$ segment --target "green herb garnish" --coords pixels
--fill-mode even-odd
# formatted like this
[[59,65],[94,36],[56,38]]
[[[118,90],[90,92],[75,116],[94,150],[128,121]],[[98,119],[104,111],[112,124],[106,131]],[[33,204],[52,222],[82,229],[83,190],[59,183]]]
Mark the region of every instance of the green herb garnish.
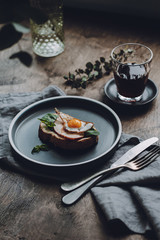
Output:
[[88,136],[94,136],[92,135],[97,136],[99,135],[99,132],[97,130],[91,129],[85,132],[85,134],[86,138]]
[[33,148],[31,152],[32,154],[37,153],[41,151],[48,151],[49,149],[47,145],[45,144],[41,144],[43,145],[37,145]]
[[45,124],[50,130],[52,128],[56,125],[54,123],[58,116],[55,114],[49,113],[45,115],[41,118],[38,118],[41,122]]

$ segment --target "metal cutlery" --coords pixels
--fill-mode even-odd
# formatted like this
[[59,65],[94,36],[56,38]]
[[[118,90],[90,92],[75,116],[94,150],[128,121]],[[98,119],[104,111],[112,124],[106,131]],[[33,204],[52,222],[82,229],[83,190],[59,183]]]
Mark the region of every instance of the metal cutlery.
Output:
[[84,184],[80,187],[64,196],[62,199],[63,203],[67,204],[65,205],[70,205],[74,203],[83,195],[92,187],[96,184],[102,180],[107,176],[108,176],[108,173],[111,172],[115,171],[120,168],[128,168],[135,171],[139,170],[143,168],[155,160],[160,154],[160,147],[158,146],[156,146],[151,149],[151,150],[141,157],[134,158],[133,160],[125,163],[126,164],[121,164],[117,166],[104,170],[102,175],[100,172],[100,176],[95,177],[91,180]]
[[[123,164],[131,160],[143,151],[149,147],[149,146],[158,141],[158,139],[157,137],[153,137],[143,141],[132,148],[128,151],[121,157],[115,162],[110,166],[110,168],[114,167],[120,164]],[[96,173],[90,176],[88,176],[82,179],[77,180],[70,182],[64,183],[61,185],[61,189],[65,191],[70,191],[75,189],[92,179],[104,173],[106,171],[104,170],[101,171]]]

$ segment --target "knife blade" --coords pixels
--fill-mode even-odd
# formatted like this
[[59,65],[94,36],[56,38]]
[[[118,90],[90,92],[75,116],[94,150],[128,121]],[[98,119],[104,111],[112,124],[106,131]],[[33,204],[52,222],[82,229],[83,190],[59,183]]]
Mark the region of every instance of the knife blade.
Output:
[[[159,140],[157,137],[154,137],[150,138],[141,142],[129,150],[121,157],[115,162],[110,166],[110,169],[122,164],[124,164],[129,161],[131,160],[146,149],[153,144]],[[75,189],[94,178],[100,175],[101,174],[103,174],[103,170],[99,172],[97,172],[91,176],[90,176],[86,178],[80,179],[82,180],[77,180],[70,182],[63,183],[61,186],[61,189],[65,191],[70,191]]]
[[159,139],[157,137],[154,137],[150,138],[141,142],[129,150],[121,157],[114,163],[110,166],[110,168],[115,167],[118,165],[123,164],[124,164],[129,161],[131,160],[139,154],[150,146],[154,143],[158,141]]

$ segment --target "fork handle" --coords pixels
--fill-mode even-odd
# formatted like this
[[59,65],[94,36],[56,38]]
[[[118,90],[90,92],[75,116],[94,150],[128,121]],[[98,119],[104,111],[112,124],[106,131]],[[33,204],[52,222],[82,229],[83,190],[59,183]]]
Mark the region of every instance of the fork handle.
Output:
[[[80,179],[81,180],[72,181],[61,184],[61,188],[63,191],[67,191],[68,192],[73,190],[79,187],[93,179],[103,174],[108,173],[109,170],[109,173],[112,169],[115,169],[115,167],[113,168],[113,167],[111,168],[102,170],[93,174],[90,176],[85,177]],[[116,168],[117,170],[117,167]]]
[[62,202],[67,205],[70,205],[74,203],[79,199],[92,187],[106,177],[106,174],[108,177],[108,173],[111,173],[120,168],[125,167],[122,165],[120,166],[108,169],[105,172],[105,174],[99,176],[89,181],[78,188],[69,193],[62,198]]

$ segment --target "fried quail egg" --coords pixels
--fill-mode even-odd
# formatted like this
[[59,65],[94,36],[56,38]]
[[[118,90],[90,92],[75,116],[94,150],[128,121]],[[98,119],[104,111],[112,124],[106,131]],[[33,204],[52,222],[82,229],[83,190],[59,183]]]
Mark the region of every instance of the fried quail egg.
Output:
[[68,119],[63,117],[63,119],[59,117],[58,117],[56,121],[55,122],[54,131],[59,135],[68,139],[72,140],[79,139],[84,137],[84,132],[92,128],[93,127],[93,123],[81,121],[81,120],[74,118],[72,118]]
[[76,140],[82,138],[84,135],[84,133],[79,133],[66,131],[66,129],[64,127],[64,123],[59,117],[55,122],[54,131],[59,135],[62,137],[72,140]]
[[64,126],[65,130],[70,131],[68,132],[73,132],[80,133],[84,132],[92,128],[93,127],[93,123],[89,122],[82,121],[78,119],[74,118],[68,121],[65,121]]

